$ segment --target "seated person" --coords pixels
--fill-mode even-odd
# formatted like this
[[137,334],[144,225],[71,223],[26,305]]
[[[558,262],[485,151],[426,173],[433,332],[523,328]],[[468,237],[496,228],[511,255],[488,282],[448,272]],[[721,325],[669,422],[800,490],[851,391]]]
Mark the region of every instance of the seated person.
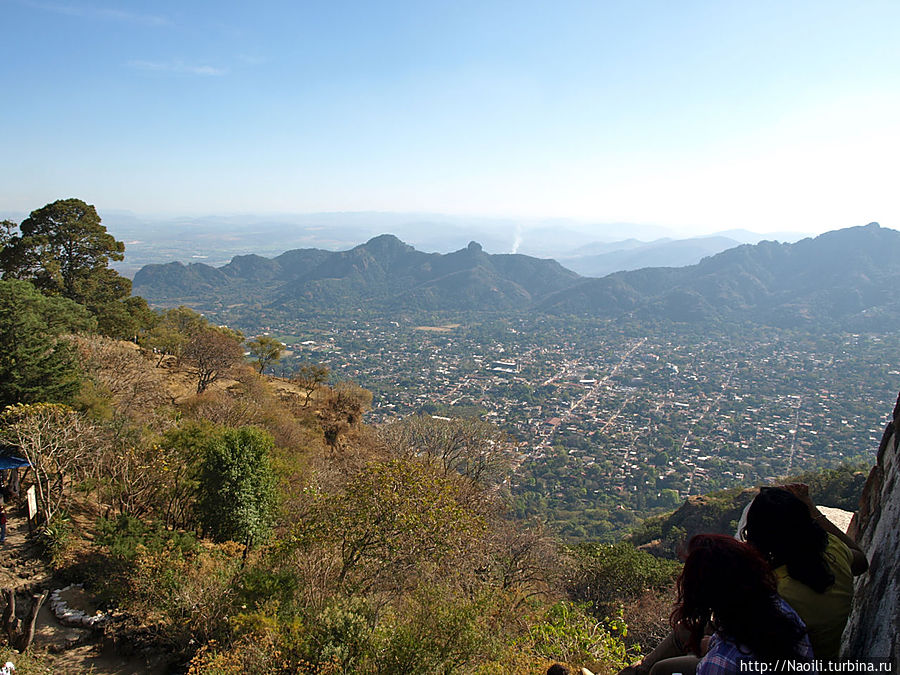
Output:
[[838,659],[841,638],[850,610],[853,593],[853,577],[868,570],[868,561],[855,542],[826,519],[811,502],[806,485],[795,484],[781,488],[762,488],[747,510],[746,526],[741,533],[743,538],[765,557],[775,573],[778,592],[799,615],[806,625],[816,658],[826,660]]
[[715,675],[745,672],[740,663],[768,663],[771,671],[776,662],[790,660],[812,664],[813,654],[803,623],[794,611],[777,595],[775,578],[764,559],[751,547],[725,535],[697,535],[691,540],[685,565],[678,581],[678,600],[672,616],[673,624],[684,626],[688,633],[688,646],[696,653],[703,651],[701,646],[707,625],[712,624],[715,628],[704,655],[696,665],[697,675]]
[[[625,669],[622,673],[681,674],[718,675],[743,672],[740,662],[773,664],[777,660],[812,661],[812,650],[802,620],[776,593],[776,581],[766,561],[751,546],[724,535],[700,534],[691,539],[685,564],[677,583],[678,600],[671,618],[674,630],[667,640],[640,664]],[[803,672],[816,672],[808,666]],[[679,653],[689,655],[666,658]]]
[[[856,543],[822,515],[809,498],[807,485],[793,484],[778,488],[763,488],[745,512],[746,524],[740,527],[740,533],[769,563],[775,574],[778,592],[806,624],[816,659],[837,659],[841,636],[849,614],[853,588],[852,577],[868,570],[868,561]],[[622,673],[648,673],[657,662],[666,661],[653,673],[673,672],[692,673],[699,655],[687,655],[688,633],[680,626],[676,630],[640,663],[625,669]]]

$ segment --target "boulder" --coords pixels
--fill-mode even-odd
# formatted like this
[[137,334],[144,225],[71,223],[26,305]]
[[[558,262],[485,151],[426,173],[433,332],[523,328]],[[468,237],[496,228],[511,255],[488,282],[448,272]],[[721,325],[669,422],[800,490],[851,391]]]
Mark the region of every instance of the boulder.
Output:
[[847,658],[872,657],[892,657],[894,665],[900,663],[900,451],[900,396],[893,412],[893,419],[886,427],[879,447],[876,465],[871,470],[864,489],[859,508],[849,527],[849,534],[854,537],[866,554],[870,563],[869,571],[857,578],[851,614],[843,636],[842,655]]

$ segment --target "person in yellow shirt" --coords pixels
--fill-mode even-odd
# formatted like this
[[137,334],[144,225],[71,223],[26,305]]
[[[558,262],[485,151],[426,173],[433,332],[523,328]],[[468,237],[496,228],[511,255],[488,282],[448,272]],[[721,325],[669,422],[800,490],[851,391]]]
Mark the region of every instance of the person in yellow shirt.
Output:
[[[806,625],[815,659],[834,660],[839,656],[841,636],[849,616],[853,593],[852,577],[868,570],[868,560],[857,544],[835,526],[818,510],[809,497],[807,485],[791,484],[779,487],[763,487],[748,508],[746,515],[746,526],[741,528],[740,538],[752,545],[768,562],[776,579],[778,593],[799,616]],[[619,675],[660,675],[676,672],[686,675],[694,672],[705,649],[688,656],[687,633],[680,625],[655,649],[639,663],[631,665],[620,671]]]
[[824,660],[836,660],[839,655],[841,636],[849,616],[853,594],[853,577],[868,570],[868,561],[858,545],[820,513],[809,497],[807,485],[793,484],[779,488],[762,488],[747,512],[747,524],[741,535],[767,559],[775,574],[778,594],[793,608],[806,624],[815,657]]

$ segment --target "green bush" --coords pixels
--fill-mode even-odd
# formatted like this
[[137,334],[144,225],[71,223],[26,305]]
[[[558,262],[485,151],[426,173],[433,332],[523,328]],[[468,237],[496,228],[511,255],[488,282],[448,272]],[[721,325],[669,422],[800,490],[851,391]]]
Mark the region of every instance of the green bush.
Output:
[[237,429],[228,429],[210,438],[200,472],[197,508],[204,531],[217,541],[233,541],[249,545],[263,541],[268,537],[274,522],[277,498],[276,481],[271,465],[270,456],[274,443],[272,436],[266,432],[253,427],[244,427]]
[[623,639],[627,634],[627,629],[620,613],[614,617],[601,621],[590,615],[583,606],[568,602],[560,602],[551,606],[542,622],[530,627],[529,636],[532,650],[546,659],[585,666],[592,670],[619,670],[631,661]]
[[140,552],[147,552],[151,554],[158,554],[164,551],[174,552],[181,557],[195,552],[199,545],[196,538],[192,533],[166,530],[159,524],[148,524],[138,519],[123,514],[116,519],[104,519],[100,521],[97,543],[108,547],[110,555],[120,560],[128,562],[134,561]]
[[48,557],[52,565],[58,565],[70,545],[72,534],[74,529],[69,515],[63,511],[59,511],[52,522],[44,524],[37,529],[35,540],[43,556]]
[[364,672],[363,663],[371,658],[373,627],[376,614],[362,598],[336,599],[316,617],[306,641],[309,661],[322,664],[331,663],[339,665],[339,672]]
[[436,586],[420,589],[378,627],[376,642],[376,656],[374,672],[380,675],[400,675],[408,673],[437,673],[470,672],[490,648],[493,637],[484,622],[487,607],[484,602],[458,597],[448,590]]
[[294,570],[272,569],[261,566],[255,566],[247,569],[244,573],[241,580],[239,590],[242,603],[249,608],[270,606],[274,603],[282,613],[291,607],[294,594],[298,587],[298,579]]
[[581,544],[572,551],[573,563],[567,586],[570,597],[577,601],[584,601],[590,604],[597,617],[605,616],[616,603],[636,597],[647,589],[661,589],[671,584],[681,567],[679,563],[659,558],[637,549],[627,541],[614,544]]

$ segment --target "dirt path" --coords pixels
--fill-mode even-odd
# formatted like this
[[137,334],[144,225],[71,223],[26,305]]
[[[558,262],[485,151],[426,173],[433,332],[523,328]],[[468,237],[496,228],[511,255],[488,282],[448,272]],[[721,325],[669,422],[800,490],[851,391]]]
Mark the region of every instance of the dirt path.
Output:
[[46,567],[30,553],[26,540],[28,532],[27,521],[20,513],[16,506],[7,504],[6,509],[8,519],[6,540],[0,548],[0,588],[18,587],[24,584],[43,583],[47,581],[48,575]]
[[[34,644],[43,661],[54,675],[73,675],[87,673],[95,675],[161,675],[167,671],[163,665],[148,663],[142,658],[125,658],[117,655],[111,647],[104,648],[99,635],[87,629],[69,627],[59,624],[46,602],[38,614]],[[17,506],[7,504],[7,539],[0,548],[0,588],[42,587],[52,590],[59,584],[54,584],[49,568],[37,557],[27,540],[28,529],[27,521]],[[66,645],[78,644],[78,646],[65,649]]]

